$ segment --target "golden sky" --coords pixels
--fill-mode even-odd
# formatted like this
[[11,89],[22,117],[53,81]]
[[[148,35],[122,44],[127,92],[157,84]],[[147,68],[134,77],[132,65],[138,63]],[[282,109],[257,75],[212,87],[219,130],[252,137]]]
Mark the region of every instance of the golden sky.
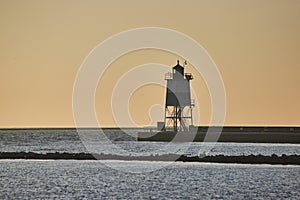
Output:
[[[220,70],[226,88],[227,106],[226,125],[300,125],[300,1],[296,0],[226,0],[193,0],[185,1],[169,0],[135,1],[51,0],[40,1],[36,0],[0,0],[0,127],[56,127],[74,126],[72,111],[72,92],[76,74],[83,60],[96,45],[113,35],[132,28],[153,26],[174,29],[192,37],[206,49]],[[178,56],[165,52],[150,50],[142,50],[123,56],[112,64],[101,81],[96,93],[96,110],[99,119],[104,126],[115,126],[110,106],[111,94],[114,85],[120,76],[137,65],[149,62],[156,62],[171,66],[175,65]],[[164,104],[164,88],[152,85],[137,89],[130,101],[130,111],[138,124],[145,125],[149,123],[148,111],[152,104]],[[200,124],[208,124],[210,117],[210,98],[205,85],[201,77],[192,81],[192,87],[197,89],[201,111]]]

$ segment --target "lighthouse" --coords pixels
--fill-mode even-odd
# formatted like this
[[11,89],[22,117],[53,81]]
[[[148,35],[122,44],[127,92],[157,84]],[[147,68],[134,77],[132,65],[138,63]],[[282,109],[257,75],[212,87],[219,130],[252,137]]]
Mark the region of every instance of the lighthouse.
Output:
[[[185,68],[180,63],[177,59],[177,64],[172,68],[171,72],[165,74],[166,85],[165,106],[165,112],[164,121],[157,122],[157,131],[150,130],[145,132],[138,132],[137,137],[137,141],[171,141],[184,142],[182,141],[192,142],[197,133],[197,129],[193,125],[193,117],[192,113],[194,105],[194,101],[195,100],[191,99],[190,81],[194,79],[191,73],[185,73]],[[203,139],[202,134],[199,139],[199,140]],[[186,60],[183,64],[186,65]]]
[[191,73],[184,73],[184,67],[180,65],[179,60],[177,60],[177,64],[173,67],[171,72],[165,74],[165,79],[167,82],[166,92],[165,107],[165,116],[163,126],[164,131],[181,132],[185,132],[189,131],[189,127],[193,125],[192,110],[194,106],[194,102],[191,98],[190,85],[190,81],[194,79]]

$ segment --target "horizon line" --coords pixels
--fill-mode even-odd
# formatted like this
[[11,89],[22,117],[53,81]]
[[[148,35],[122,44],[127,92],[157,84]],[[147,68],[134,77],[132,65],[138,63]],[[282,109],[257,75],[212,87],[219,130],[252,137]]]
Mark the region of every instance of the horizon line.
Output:
[[[19,130],[26,129],[145,129],[156,128],[156,126],[137,126],[133,127],[133,126],[124,127],[112,126],[98,127],[84,126],[86,127],[67,126],[28,126],[20,127],[22,126],[10,127],[1,127],[0,125],[0,130],[7,130],[11,129],[12,130],[16,130],[21,129]],[[224,126],[216,125],[197,125],[199,126],[194,126],[197,127],[241,127],[261,127],[268,128],[266,127],[278,128],[282,127],[287,128],[300,128],[300,125],[222,125]]]

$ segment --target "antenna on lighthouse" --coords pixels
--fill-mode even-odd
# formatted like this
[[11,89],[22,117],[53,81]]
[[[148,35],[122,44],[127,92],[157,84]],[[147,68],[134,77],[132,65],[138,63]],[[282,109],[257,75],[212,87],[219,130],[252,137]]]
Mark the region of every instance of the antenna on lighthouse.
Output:
[[186,60],[184,62],[184,66],[186,66],[188,64]]

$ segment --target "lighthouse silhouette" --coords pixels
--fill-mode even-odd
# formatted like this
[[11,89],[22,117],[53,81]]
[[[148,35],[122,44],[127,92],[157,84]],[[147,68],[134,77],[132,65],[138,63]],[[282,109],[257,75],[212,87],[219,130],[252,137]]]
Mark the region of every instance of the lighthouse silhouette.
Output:
[[[189,131],[189,127],[193,125],[192,110],[194,106],[194,101],[191,97],[190,88],[190,82],[193,78],[192,73],[184,73],[184,67],[180,65],[179,60],[177,60],[177,64],[173,67],[171,72],[165,74],[165,80],[167,80],[166,94],[165,107],[165,116],[163,130],[166,131],[179,132],[183,132]],[[185,63],[186,65],[186,60]]]

